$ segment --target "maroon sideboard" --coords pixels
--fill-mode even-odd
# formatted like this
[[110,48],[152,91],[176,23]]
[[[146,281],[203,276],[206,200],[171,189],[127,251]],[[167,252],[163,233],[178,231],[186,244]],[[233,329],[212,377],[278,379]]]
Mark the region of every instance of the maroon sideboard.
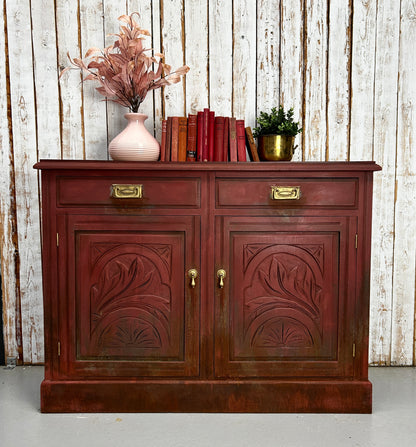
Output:
[[43,160],[34,166],[42,171],[42,218],[46,369],[41,388],[41,411],[50,412],[372,412],[372,387],[368,379],[368,332],[372,191],[373,172],[381,168],[372,162],[188,163],[133,163],[102,161]]

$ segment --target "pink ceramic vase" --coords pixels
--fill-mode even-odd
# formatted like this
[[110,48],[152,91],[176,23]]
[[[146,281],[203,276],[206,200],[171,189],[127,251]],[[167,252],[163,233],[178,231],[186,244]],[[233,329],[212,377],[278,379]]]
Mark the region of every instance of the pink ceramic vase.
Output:
[[160,146],[157,140],[149,132],[144,125],[144,121],[149,117],[147,115],[139,113],[128,113],[123,116],[129,121],[126,128],[111,141],[109,145],[109,153],[112,159],[116,161],[157,161],[160,154]]

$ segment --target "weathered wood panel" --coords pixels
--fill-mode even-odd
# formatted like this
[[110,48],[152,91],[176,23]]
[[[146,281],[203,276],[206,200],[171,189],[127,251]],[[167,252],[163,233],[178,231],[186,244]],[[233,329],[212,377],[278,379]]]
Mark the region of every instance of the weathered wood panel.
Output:
[[[7,51],[6,34],[0,33],[0,95],[2,99],[0,103],[0,169],[1,173],[0,180],[0,258],[1,276],[2,280],[3,310],[5,353],[6,358],[20,358],[19,347],[21,348],[21,332],[15,328],[20,326],[20,315],[16,308],[20,303],[17,286],[17,274],[16,267],[17,243],[15,205],[14,173],[13,166],[13,149],[10,136],[11,124],[8,109],[9,101],[8,94]],[[4,20],[6,16],[3,3],[0,18],[0,29],[6,29]]]
[[383,167],[382,173],[376,173],[374,181],[373,215],[372,250],[372,264],[370,324],[370,357],[374,363],[381,365],[390,365],[391,359],[391,341],[393,286],[394,218],[395,194],[395,175],[397,138],[396,133],[397,107],[397,82],[399,47],[400,6],[399,2],[379,2],[377,12],[377,24],[376,47],[384,50],[376,52],[375,59],[374,98],[374,157]]
[[185,34],[186,64],[191,68],[186,77],[186,97],[187,113],[195,114],[209,105],[208,92],[209,92],[208,83],[208,15],[207,0],[185,0]]
[[348,160],[349,136],[349,131],[350,69],[350,51],[351,45],[350,24],[351,2],[334,2],[328,3],[329,13],[328,48],[328,63],[327,86],[328,95],[327,100],[327,127],[326,160]]
[[[173,71],[185,64],[185,32],[184,9],[184,0],[160,0],[161,22],[161,43],[163,50],[162,52],[165,56],[165,62],[171,66]],[[173,115],[180,116],[185,116],[186,112],[185,83],[180,83],[168,86],[164,90],[164,108],[165,116]]]
[[32,48],[28,43],[32,41],[31,29],[30,2],[26,0],[17,0],[6,4],[7,14],[8,52],[9,56],[12,127],[14,154],[14,168],[16,199],[16,215],[19,255],[19,281],[20,293],[17,297],[21,304],[22,321],[23,359],[25,363],[38,363],[43,361],[43,333],[42,326],[43,316],[42,295],[41,252],[39,232],[39,200],[37,174],[32,168],[33,164],[37,161],[37,144],[35,99]]
[[392,318],[392,345],[391,364],[396,365],[411,365],[414,360],[414,322],[415,300],[416,222],[416,153],[414,146],[416,139],[416,83],[416,61],[414,49],[414,44],[416,37],[416,0],[401,0],[401,14],[399,56],[398,116],[397,129],[398,142],[396,164],[395,240],[394,249],[393,286],[394,294]]
[[327,26],[327,2],[324,0],[306,0],[305,6],[306,10],[306,33],[304,45],[306,45],[304,56],[305,71],[304,86],[304,128],[303,132],[305,160],[325,161],[326,157],[326,151],[327,129],[326,122],[327,92],[326,88],[327,82],[327,35],[328,31]]
[[209,101],[210,109],[215,111],[217,115],[232,116],[233,66],[233,48],[232,43],[233,17],[232,2],[225,0],[209,0]]
[[350,154],[350,160],[372,159],[373,135],[373,121],[374,85],[375,43],[376,21],[376,0],[359,0],[354,2],[354,9],[352,35],[351,97],[350,142],[349,152]]
[[278,2],[271,0],[258,0],[257,5],[257,64],[256,83],[257,93],[256,116],[261,112],[269,113],[271,108],[279,105],[280,85],[280,40],[281,17]]
[[[280,72],[280,102],[286,110],[293,107],[295,120],[300,122],[303,126],[303,98],[304,94],[303,87],[304,84],[303,79],[304,72],[303,61],[303,44],[304,32],[303,9],[303,0],[282,0],[281,15],[281,28],[279,72]],[[303,156],[303,140],[302,133],[296,137],[295,145],[299,145],[294,154],[293,161],[301,161]],[[275,9],[277,14],[278,9],[272,7],[275,2],[271,1],[270,9]],[[271,78],[278,78],[272,71]]]
[[[83,87],[81,83],[82,76],[80,72],[74,70],[60,78],[59,82],[60,104],[61,110],[60,115],[61,137],[61,156],[65,159],[85,159],[85,143],[84,138],[82,91]],[[72,57],[81,57],[78,26],[79,22],[79,5],[78,1],[66,0],[56,0],[56,12],[57,52],[59,69],[61,70],[69,65],[67,53]]]
[[[58,79],[58,72],[69,64],[66,53],[80,58],[90,46],[103,47],[114,39],[107,34],[118,31],[118,17],[123,13],[140,12],[142,26],[151,32],[152,40],[147,44],[157,52],[164,50],[167,62],[175,69],[185,63],[192,68],[183,83],[149,93],[141,110],[149,115],[146,126],[160,139],[162,116],[192,114],[208,106],[218,114],[245,118],[248,125],[255,126],[255,115],[281,103],[287,108],[293,107],[304,128],[294,160],[375,160],[383,165],[383,172],[375,174],[371,296],[370,361],[380,365],[415,364],[415,235],[416,161],[412,145],[414,141],[416,90],[414,49],[416,0],[387,1],[365,0],[338,2],[326,0],[235,0],[127,0],[119,3],[97,0],[18,0],[2,4],[5,9],[0,24],[8,32],[0,38],[0,133],[2,177],[0,183],[1,209],[1,262],[3,287],[6,352],[8,356],[22,356],[26,363],[43,361],[42,326],[38,179],[31,166],[39,158],[106,159],[108,142],[125,126],[124,109],[114,104],[104,102],[92,83],[81,83],[81,74],[75,70]],[[10,67],[10,76],[6,76],[6,67]]]
[[[86,159],[107,159],[107,132],[106,105],[102,97],[96,90],[97,86],[90,82],[85,82],[83,85],[83,122],[85,146],[85,155]],[[84,57],[87,51],[93,47],[104,48],[104,12],[103,7],[105,3],[100,0],[80,0],[80,29],[79,33],[81,37],[81,55]]]
[[233,104],[233,115],[238,119],[245,119],[245,125],[254,126],[256,117],[256,22],[254,18],[256,15],[256,3],[250,0],[234,0],[233,5],[234,9],[233,13],[234,17],[233,36],[233,88],[232,92]]

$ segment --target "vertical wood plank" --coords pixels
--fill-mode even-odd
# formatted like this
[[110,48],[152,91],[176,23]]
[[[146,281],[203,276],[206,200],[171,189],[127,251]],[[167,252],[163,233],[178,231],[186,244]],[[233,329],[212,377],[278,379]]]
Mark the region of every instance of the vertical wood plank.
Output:
[[[88,81],[83,84],[83,115],[84,125],[85,155],[87,159],[107,159],[107,130],[106,105],[102,96],[95,90],[98,86],[94,81]],[[80,0],[81,51],[82,57],[92,47],[103,48],[104,44],[103,4],[101,0]]]
[[250,126],[254,126],[256,118],[256,22],[254,18],[256,15],[256,3],[250,0],[234,0],[233,5],[234,9],[233,14],[234,18],[233,35],[233,113],[236,118],[245,120],[246,125]]
[[350,2],[328,2],[329,7],[328,56],[328,78],[327,82],[328,86],[327,111],[327,149],[326,160],[333,160],[344,161],[348,160],[349,136],[349,105],[350,93],[349,89],[350,81],[350,51],[351,47],[350,36],[350,19],[351,7]]
[[57,44],[55,28],[55,19],[54,0],[39,0],[36,5],[31,4],[34,68],[36,100],[36,118],[39,158],[60,158],[61,154],[60,120],[59,121],[60,109],[59,104],[57,54]]
[[[83,87],[81,83],[82,76],[79,71],[74,70],[62,76],[59,82],[59,87],[61,110],[60,121],[61,119],[61,155],[63,159],[85,159],[85,147],[83,123],[83,104],[82,95]],[[80,31],[78,26],[79,20],[79,0],[56,0],[56,24],[58,48],[57,47],[59,69],[61,70],[70,65],[66,54],[69,53],[71,58],[81,57],[80,40]]]
[[[119,17],[127,13],[125,2],[115,2],[103,1],[104,11],[104,47],[111,46],[118,37],[110,34],[117,34],[119,31],[119,27],[122,23],[118,21]],[[128,112],[129,109],[113,102],[114,101],[106,101],[107,134],[107,144],[126,127],[127,122],[124,118],[124,114]],[[101,97],[102,100],[105,97]]]
[[306,21],[307,33],[305,41],[305,65],[304,122],[303,138],[305,159],[308,161],[317,160],[325,160],[326,153],[327,129],[326,117],[327,99],[326,89],[327,81],[327,0],[306,0]]
[[409,365],[413,364],[415,293],[416,221],[416,153],[414,149],[416,138],[415,132],[416,126],[416,106],[415,102],[416,94],[416,58],[409,56],[414,54],[414,44],[416,37],[416,0],[401,0],[401,19],[399,61],[398,122],[397,126],[398,144],[397,148],[396,187],[395,232],[393,288],[395,295],[393,306],[392,349],[392,365]]
[[233,53],[232,40],[233,18],[232,2],[225,0],[209,0],[209,103],[210,107],[217,115],[232,116],[232,93],[233,71]]
[[[161,31],[162,39],[161,41],[166,63],[172,66],[172,71],[183,65],[185,60],[184,33],[184,7],[183,0],[164,0],[160,2],[161,8]],[[185,89],[186,83],[181,81],[180,83],[168,86],[163,89],[165,116],[184,116],[186,112]]]
[[[281,15],[280,82],[280,102],[286,110],[293,107],[295,120],[300,122],[303,127],[303,97],[304,93],[303,88],[303,20],[304,4],[303,0],[281,0]],[[295,144],[299,146],[295,151],[293,161],[301,161],[303,156],[302,133],[296,137]]]
[[41,252],[39,234],[39,214],[37,174],[33,169],[33,165],[37,160],[36,123],[35,95],[34,90],[31,25],[30,20],[30,4],[28,0],[17,0],[6,4],[7,11],[10,77],[11,104],[13,135],[16,199],[17,228],[20,265],[19,273],[22,322],[23,359],[25,363],[38,363],[43,361],[43,332],[41,323],[43,319],[41,265]]
[[208,9],[207,0],[185,0],[185,32],[186,64],[191,68],[186,77],[186,95],[187,113],[195,114],[207,107],[209,103],[208,96]]
[[280,60],[281,56],[280,51],[280,38],[284,35],[280,36],[280,27],[281,19],[279,2],[268,0],[257,0],[257,72],[256,74],[257,78],[256,87],[257,91],[256,116],[263,112],[269,113],[272,107],[278,107],[280,91],[279,89],[280,77]]
[[377,0],[354,0],[353,15],[352,44],[351,79],[351,109],[350,132],[350,160],[373,160],[373,124],[374,78],[375,52],[376,10]]
[[374,181],[373,209],[372,252],[371,281],[370,332],[369,361],[374,364],[381,365],[390,365],[391,359],[391,343],[392,303],[394,292],[392,287],[393,265],[394,235],[395,172],[395,166],[397,139],[396,133],[397,119],[397,91],[400,19],[400,2],[379,2],[377,9],[377,21],[374,100],[374,159],[382,165],[383,171],[375,174]]
[[[0,170],[2,174],[0,178],[0,260],[3,302],[3,316],[5,353],[6,359],[19,357],[16,329],[16,324],[20,317],[16,313],[16,305],[18,299],[15,268],[17,248],[16,243],[16,222],[14,196],[13,155],[9,132],[10,125],[8,111],[8,79],[6,69],[7,60],[6,56],[7,48],[5,38],[3,31],[0,35],[0,96],[2,100],[0,104]],[[0,18],[0,30],[5,30],[5,12],[3,3]]]

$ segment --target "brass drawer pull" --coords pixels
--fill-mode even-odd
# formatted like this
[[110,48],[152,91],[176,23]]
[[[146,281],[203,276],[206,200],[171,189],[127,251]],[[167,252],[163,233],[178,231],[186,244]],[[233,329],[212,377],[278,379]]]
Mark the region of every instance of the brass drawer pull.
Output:
[[299,200],[300,198],[300,192],[301,194],[300,186],[272,186],[271,189],[271,196],[272,200]]
[[117,198],[121,199],[126,198],[130,198],[141,199],[143,196],[143,185],[125,184],[113,184],[111,188],[111,198]]

